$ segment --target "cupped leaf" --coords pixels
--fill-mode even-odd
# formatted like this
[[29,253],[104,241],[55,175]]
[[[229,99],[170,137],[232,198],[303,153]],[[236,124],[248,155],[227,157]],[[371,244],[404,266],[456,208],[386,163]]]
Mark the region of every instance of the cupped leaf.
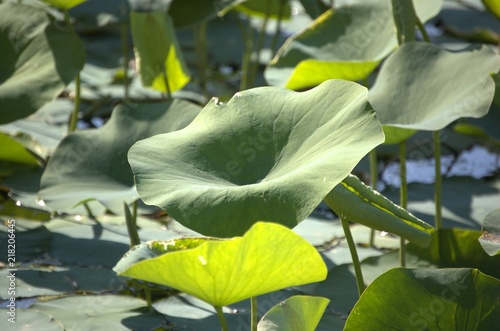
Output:
[[170,93],[174,92],[182,88],[189,82],[190,78],[188,70],[182,57],[175,33],[175,31],[170,17],[162,11],[142,12],[131,11],[130,16],[131,30],[133,38],[135,55],[140,76],[143,84],[159,91]]
[[[301,237],[285,227],[273,223],[257,222],[244,236],[224,240],[213,238],[186,238],[169,241],[155,241],[137,246],[122,258],[114,268],[119,275],[135,278],[172,287],[194,296],[215,306],[225,306],[255,296],[292,286],[320,281],[326,278],[327,270],[325,264],[316,249]],[[178,241],[182,241],[179,247]]]
[[500,255],[500,209],[496,209],[487,215],[484,220],[482,228],[482,234],[479,240],[484,250],[491,256],[496,255]]
[[355,176],[349,175],[326,196],[325,201],[334,212],[341,217],[347,220],[356,222],[377,230],[386,231],[402,237],[420,246],[426,247],[431,243],[433,227],[413,215],[404,209],[395,204],[384,196],[363,183]]
[[88,0],[41,0],[57,8],[62,9],[66,9],[64,10],[70,9]]
[[357,2],[351,5],[327,11],[310,24],[307,28],[288,39],[278,53],[265,70],[266,81],[271,85],[280,86],[292,89],[300,89],[315,86],[329,79],[343,79],[355,81],[364,79],[375,69],[379,62],[397,46],[397,42],[392,19],[390,2],[386,1]]
[[384,139],[381,127],[367,103],[365,97],[366,89],[358,84],[336,80],[331,80],[310,91],[299,93],[279,88],[267,87],[257,88],[238,93],[225,105],[213,99],[188,128],[174,133],[156,136],[136,143],[129,152],[129,161],[135,174],[138,191],[145,203],[162,207],[180,223],[202,234],[220,237],[230,237],[242,234],[258,220],[277,222],[292,228],[306,218],[333,187],[346,177],[363,156]]
[[47,206],[55,210],[71,210],[76,204],[88,199],[94,199],[115,212],[122,214],[124,200],[129,203],[138,198],[134,184],[133,175],[126,158],[128,150],[137,141],[161,133],[178,130],[189,124],[199,111],[199,107],[187,102],[178,100],[155,104],[124,104],[115,108],[109,121],[102,127],[97,129],[81,131],[68,135],[60,144],[52,156],[42,177],[39,195],[45,202]]
[[76,34],[71,29],[63,28],[49,18],[45,11],[28,5],[3,2],[0,6],[0,48],[2,52],[2,61],[0,61],[0,123],[7,123],[28,116],[60,94],[82,68],[84,63],[84,50],[83,45]]
[[301,296],[293,296],[275,306],[265,314],[258,324],[257,329],[259,331],[275,331],[279,330],[298,331],[314,331],[316,328],[330,300],[321,297]]
[[390,55],[383,65],[375,83],[369,94],[369,99],[383,125],[393,126],[410,129],[425,130],[440,130],[456,119],[463,117],[482,117],[487,113],[492,102],[495,90],[495,85],[490,73],[498,72],[500,65],[500,57],[488,47],[484,46],[479,49],[468,49],[456,52],[447,51],[441,47],[427,43],[414,42],[406,44]]
[[408,269],[398,268],[390,270],[379,277],[366,289],[349,316],[344,330],[365,330],[384,331],[389,329],[400,330],[495,330],[500,319],[498,314],[500,306],[500,280],[486,275],[475,269]]

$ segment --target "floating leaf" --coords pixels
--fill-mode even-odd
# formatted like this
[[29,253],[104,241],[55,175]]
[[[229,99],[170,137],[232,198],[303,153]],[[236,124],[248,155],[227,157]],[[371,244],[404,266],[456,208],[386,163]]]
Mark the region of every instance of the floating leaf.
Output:
[[366,89],[358,84],[333,79],[310,91],[299,93],[279,88],[269,87],[256,88],[238,93],[225,105],[213,99],[188,127],[175,133],[159,135],[136,143],[129,152],[129,161],[135,174],[138,191],[145,203],[162,207],[180,223],[202,234],[220,237],[230,237],[242,234],[258,220],[277,222],[292,228],[308,216],[334,186],[346,177],[364,155],[383,140],[382,130],[372,111],[368,110],[365,97]]
[[487,215],[484,220],[482,228],[482,234],[479,240],[482,246],[487,253],[492,256],[496,255],[500,255],[500,209],[496,209]]
[[128,296],[112,295],[82,295],[80,296],[66,297],[35,304],[31,308],[35,310],[49,314],[55,320],[64,326],[64,330],[70,331],[85,330],[152,330],[160,327],[165,322],[162,316],[148,308],[145,301]]
[[171,93],[183,88],[190,80],[189,73],[182,57],[175,33],[175,31],[170,17],[162,11],[142,12],[131,11],[130,16],[131,29],[134,43],[134,50],[141,79],[144,86],[149,86],[159,91]]
[[326,80],[334,78],[356,81],[366,78],[377,66],[379,62],[397,46],[390,2],[386,1],[372,1],[368,3],[360,2],[334,10],[329,10],[316,19],[304,30],[288,39],[268,66],[265,72],[266,81],[272,85],[286,87],[292,89],[300,89],[315,86]]
[[64,29],[58,24],[52,21],[44,11],[28,5],[6,2],[2,2],[0,6],[0,48],[2,52],[2,61],[0,61],[0,102],[2,106],[0,112],[0,123],[7,123],[28,116],[60,94],[82,68],[84,63],[84,50],[83,45],[76,34],[69,29]]
[[376,279],[365,291],[349,316],[344,330],[363,330],[384,331],[389,329],[402,330],[496,330],[500,317],[500,280],[486,275],[475,269],[410,269],[398,268],[390,270]]
[[[64,331],[63,325],[59,322],[54,320],[52,316],[43,312],[38,311],[33,309],[21,309],[17,308],[15,321],[17,325],[22,325],[22,330],[33,330],[56,331]],[[7,317],[1,320],[0,321],[0,328],[3,330],[11,330],[14,324],[8,321],[9,315],[7,312]]]
[[57,8],[62,9],[70,9],[88,0],[41,0]]
[[224,240],[213,238],[184,238],[167,241],[153,241],[135,247],[118,262],[114,269],[119,275],[135,278],[172,287],[201,299],[215,306],[225,306],[248,298],[292,286],[319,281],[326,278],[327,270],[322,258],[314,247],[294,232],[278,224],[258,222],[243,236]]
[[482,117],[487,113],[491,104],[495,90],[495,85],[490,73],[498,72],[500,68],[500,57],[488,47],[484,46],[479,49],[468,49],[457,52],[448,51],[439,46],[426,43],[415,42],[406,44],[393,53],[384,63],[373,87],[369,93],[369,101],[377,111],[377,115],[382,124],[402,128],[422,130],[440,130],[456,119],[463,117]]
[[321,297],[301,296],[293,296],[275,306],[264,315],[258,324],[257,329],[259,331],[275,331],[279,330],[298,331],[314,331],[316,328],[330,300]]
[[395,234],[424,247],[428,246],[431,242],[433,227],[413,215],[404,209],[398,206],[382,195],[360,181],[357,177],[351,175],[346,178],[329,193],[325,199],[325,201],[335,213],[349,221],[353,221],[377,230],[386,231]]
[[120,214],[123,214],[123,200],[129,203],[138,198],[135,189],[132,172],[127,162],[127,153],[129,149],[136,141],[161,133],[177,130],[186,126],[196,115],[199,111],[199,107],[185,101],[176,100],[168,102],[155,104],[124,104],[115,108],[109,121],[102,127],[97,129],[81,131],[68,135],[60,144],[49,162],[41,180],[41,190],[39,194],[47,206],[55,210],[71,210],[76,204],[88,199],[93,199],[97,200],[110,209]]

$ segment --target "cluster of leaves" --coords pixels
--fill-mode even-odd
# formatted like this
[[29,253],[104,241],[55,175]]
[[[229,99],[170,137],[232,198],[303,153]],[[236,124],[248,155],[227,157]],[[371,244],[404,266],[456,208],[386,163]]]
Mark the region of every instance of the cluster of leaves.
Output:
[[[482,230],[443,229],[438,198],[434,228],[350,174],[365,156],[380,145],[404,144],[420,130],[438,132],[463,117],[481,118],[487,114],[495,97],[495,75],[500,71],[500,58],[491,46],[477,44],[453,51],[429,42],[424,23],[441,13],[442,1],[378,0],[332,3],[316,0],[289,1],[285,0],[155,1],[28,0],[19,2],[0,0],[0,115],[1,187],[0,216],[17,221],[15,231],[5,223],[0,240],[6,247],[15,232],[15,259],[2,250],[2,281],[7,283],[9,270],[17,269],[18,323],[40,329],[128,329],[213,328],[216,315],[224,329],[281,330],[345,330],[440,329],[494,330],[500,319],[499,212],[490,207]],[[299,226],[315,221],[308,218],[323,200],[338,216],[354,263],[343,264],[318,250]],[[400,236],[406,267],[399,267],[397,251],[371,253],[360,265],[348,221]],[[230,59],[217,68],[207,55],[215,56],[222,41],[209,46],[210,26],[227,31],[238,25],[243,37],[241,59],[236,75]],[[299,5],[309,23],[283,42],[282,29]],[[495,145],[487,131],[462,121],[456,130]],[[108,120],[103,127],[74,131],[77,123],[85,126],[99,118]],[[495,37],[484,33],[461,36],[483,42]],[[97,35],[104,39],[107,52],[96,54]],[[20,309],[20,298],[36,298],[30,309]],[[188,32],[192,31],[194,54],[183,44]],[[485,7],[498,17],[499,5],[485,0]],[[205,101],[212,91],[221,97]],[[141,218],[139,212],[155,217]]]

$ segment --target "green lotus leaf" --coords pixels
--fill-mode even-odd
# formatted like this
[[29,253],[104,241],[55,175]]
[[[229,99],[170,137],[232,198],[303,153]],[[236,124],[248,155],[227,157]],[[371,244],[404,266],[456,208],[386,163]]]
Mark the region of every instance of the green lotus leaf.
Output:
[[276,222],[292,228],[306,218],[322,200],[330,190],[346,177],[363,156],[384,139],[381,127],[365,100],[366,89],[355,83],[337,80],[331,80],[309,91],[300,93],[280,88],[270,87],[256,88],[238,93],[225,105],[214,99],[203,109],[198,117],[186,128],[174,133],[159,135],[136,143],[129,152],[129,161],[135,174],[138,191],[144,202],[161,207],[183,225],[205,235],[224,237],[240,236],[258,220]]
[[0,178],[10,175],[19,170],[26,170],[34,168],[39,165],[37,158],[30,152],[18,141],[14,138],[6,134],[0,133]]
[[398,40],[400,44],[415,41],[417,24],[418,20],[424,22],[435,16],[439,13],[443,3],[442,0],[392,0],[393,15],[395,24],[398,32]]
[[402,128],[422,130],[440,130],[456,119],[463,117],[482,117],[487,113],[492,102],[495,90],[495,85],[490,73],[497,73],[500,67],[500,57],[488,47],[484,46],[479,49],[468,49],[456,52],[447,51],[441,47],[427,43],[416,42],[405,44],[388,57],[384,63],[373,87],[369,93],[369,99],[383,125],[394,126]]
[[190,78],[188,70],[182,57],[175,33],[171,18],[162,11],[142,12],[131,11],[130,16],[131,30],[134,43],[134,50],[140,76],[143,84],[159,91],[170,93],[174,92],[182,88],[189,82]]
[[487,215],[484,220],[482,228],[482,234],[479,240],[484,250],[491,256],[500,255],[500,209],[496,209]]
[[498,1],[494,0],[481,0],[484,5],[496,18],[500,20],[500,4]]
[[84,50],[83,45],[76,34],[69,29],[61,28],[59,24],[51,20],[44,10],[27,5],[3,1],[0,5],[0,48],[2,52],[2,61],[0,61],[0,123],[7,123],[30,115],[60,94],[82,68],[84,64]]
[[293,296],[275,306],[264,315],[258,324],[257,329],[259,331],[275,331],[279,330],[300,331],[314,331],[316,328],[330,300],[321,297],[301,296]]
[[[91,295],[87,294],[60,298],[53,300],[36,303],[30,309],[48,314],[56,321],[63,325],[65,330],[69,331],[88,330],[114,330],[118,331],[135,330],[154,330],[160,328],[165,322],[164,316],[148,308],[146,302],[140,299],[128,296],[118,295]],[[37,326],[38,331],[42,329]]]
[[397,127],[387,126],[383,126],[384,136],[385,134],[385,140],[384,144],[398,144],[405,141],[418,132],[417,130],[401,128]]
[[335,10],[328,10],[311,23],[307,28],[288,39],[265,70],[266,81],[271,85],[286,87],[292,89],[301,89],[315,86],[326,80],[335,78],[355,81],[364,79],[377,67],[378,63],[396,47],[397,43],[390,2],[386,1],[372,1],[368,2],[356,2],[349,6],[341,7]]
[[484,274],[476,269],[412,269],[396,268],[388,271],[379,277],[366,289],[348,317],[344,330],[368,330],[379,331],[391,329],[396,330],[496,330],[499,321],[500,301],[500,280]]
[[62,9],[70,9],[88,0],[41,0],[57,8]]
[[349,175],[326,196],[325,201],[328,205],[337,215],[350,221],[356,222],[377,230],[386,231],[402,237],[420,246],[426,247],[430,245],[432,238],[433,227],[392,202],[384,196],[363,183],[355,176]]
[[128,150],[137,141],[161,133],[178,130],[186,126],[199,113],[199,107],[187,102],[178,100],[155,104],[129,104],[121,105],[115,108],[109,121],[102,128],[75,132],[64,138],[52,156],[42,177],[39,195],[45,202],[47,206],[55,210],[69,211],[77,204],[84,200],[93,199],[97,200],[116,213],[123,214],[123,201],[129,203],[138,198],[133,179],[133,175],[126,158]]
[[[246,299],[288,287],[325,280],[327,273],[326,266],[316,249],[304,239],[287,228],[276,223],[257,222],[244,236],[230,239],[204,238],[184,238],[167,241],[152,241],[136,246],[118,262],[114,269],[120,275],[169,286],[194,296],[215,306],[225,306]],[[178,241],[183,241],[179,246]]]

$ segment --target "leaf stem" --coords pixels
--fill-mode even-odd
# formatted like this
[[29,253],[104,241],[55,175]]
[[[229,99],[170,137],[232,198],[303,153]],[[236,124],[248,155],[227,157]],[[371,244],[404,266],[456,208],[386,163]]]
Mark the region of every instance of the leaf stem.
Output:
[[266,33],[266,29],[269,21],[270,15],[271,5],[272,1],[268,1],[265,15],[262,23],[260,27],[257,41],[256,50],[256,55],[254,61],[252,61],[252,65],[249,80],[250,86],[254,86],[255,82],[255,78],[260,64],[261,53],[264,43]]
[[350,230],[349,223],[345,218],[341,216],[340,219],[349,249],[352,257],[355,274],[357,285],[359,296],[364,292],[365,286],[361,269],[361,267],[354,240],[353,239],[352,234]]
[[434,194],[435,206],[435,230],[440,230],[442,227],[442,203],[441,199],[442,193],[442,187],[441,164],[441,146],[440,131],[434,131],[433,134],[434,149],[435,169],[435,190]]
[[[404,141],[399,143],[399,149],[400,171],[400,206],[405,209],[407,209],[408,199],[407,175],[406,162],[406,141]],[[405,250],[405,239],[401,237],[400,240],[400,252],[399,257],[401,267],[406,267]]]
[[200,77],[200,87],[203,95],[208,97],[206,72],[207,68],[207,45],[206,41],[207,37],[207,22],[201,22],[198,26],[194,28],[194,33],[196,41],[196,47],[197,61],[198,69]]
[[137,201],[133,201],[133,212],[131,212],[127,204],[124,201],[124,206],[125,218],[128,232],[130,240],[130,248],[133,248],[132,247],[140,244],[140,239],[138,234],[136,221],[137,209]]
[[[377,153],[375,147],[369,154],[370,166],[371,188],[376,191],[378,179],[378,174]],[[370,232],[370,240],[369,244],[371,248],[375,246],[375,236],[376,230],[372,228]]]
[[[68,126],[68,133],[74,132],[76,129],[78,116],[80,108],[81,94],[81,84],[80,73],[77,73],[74,80],[75,82],[75,95],[73,112],[72,112]],[[66,9],[63,11],[65,23],[70,31],[74,32],[74,28],[71,21],[68,10]]]
[[222,307],[220,306],[214,306],[215,309],[221,325],[221,330],[224,331],[229,331],[226,319],[222,310]]
[[272,55],[274,56],[277,52],[277,47],[279,39],[279,37],[281,33],[281,23],[283,18],[286,1],[287,0],[280,0],[280,3],[279,12],[276,24],[276,28],[275,33],[272,40],[271,47]]
[[418,28],[422,35],[424,41],[427,42],[431,42],[428,34],[423,23],[422,23],[417,15],[415,15],[417,28]]
[[257,327],[259,319],[258,312],[258,310],[257,297],[252,297],[251,300],[251,331],[257,331]]
[[165,92],[165,97],[167,100],[171,99],[171,92],[168,79],[166,72],[166,68],[164,64],[162,64],[162,78],[164,82],[166,91]]
[[122,67],[123,72],[124,76],[124,101],[128,103],[129,97],[129,90],[128,67],[128,60],[129,62],[128,53],[128,47],[129,49],[128,40],[128,22],[126,12],[126,6],[122,6],[122,17],[124,21],[121,23],[120,30],[121,43],[122,59],[123,60]]
[[249,20],[247,25],[245,24],[242,18],[236,13],[235,17],[242,34],[243,46],[243,54],[241,71],[240,90],[242,91],[248,88],[248,81],[250,64],[253,47],[253,32]]

